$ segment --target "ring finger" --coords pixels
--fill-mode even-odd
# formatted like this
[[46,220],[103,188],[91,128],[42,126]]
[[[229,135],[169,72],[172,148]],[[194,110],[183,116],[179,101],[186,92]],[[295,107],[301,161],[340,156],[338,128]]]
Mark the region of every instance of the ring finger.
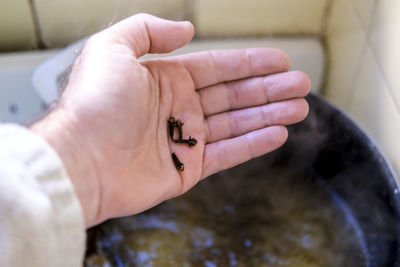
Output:
[[255,107],[245,109],[226,112],[206,117],[205,123],[207,131],[207,143],[210,143],[242,135],[255,130],[274,125],[287,125],[299,122],[305,118],[308,113],[308,104],[303,98],[298,98],[279,102],[277,102]]

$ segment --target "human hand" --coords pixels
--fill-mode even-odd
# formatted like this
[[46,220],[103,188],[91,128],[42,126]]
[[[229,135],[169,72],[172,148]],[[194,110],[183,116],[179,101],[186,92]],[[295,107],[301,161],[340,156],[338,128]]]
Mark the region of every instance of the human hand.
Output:
[[[93,36],[87,41],[81,54],[74,63],[68,84],[57,107],[45,118],[31,128],[48,140],[62,158],[82,205],[87,226],[91,226],[110,218],[138,213],[167,199],[181,195],[205,177],[271,151],[281,146],[287,138],[286,125],[298,122],[305,118],[309,108],[303,97],[309,92],[310,84],[308,77],[300,72],[287,72],[290,63],[287,55],[278,49],[261,48],[202,52],[159,59],[143,60],[137,59],[147,53],[166,53],[183,46],[190,41],[194,33],[193,26],[188,22],[171,22],[148,15],[140,14],[124,20]],[[191,136],[197,139],[197,145],[191,148],[185,145],[173,143],[169,138],[167,120],[171,115],[184,121],[183,133],[185,138]],[[181,172],[176,169],[170,154],[175,153],[184,164],[185,170]]]

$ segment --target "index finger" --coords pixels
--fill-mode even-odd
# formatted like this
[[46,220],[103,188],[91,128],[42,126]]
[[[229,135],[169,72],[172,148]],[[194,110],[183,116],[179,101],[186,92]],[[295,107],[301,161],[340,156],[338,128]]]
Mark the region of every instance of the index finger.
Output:
[[199,52],[173,57],[183,63],[183,64],[190,74],[197,89],[224,82],[242,79],[249,77],[259,76],[286,71],[290,68],[290,59],[288,55],[280,49],[268,48],[250,48],[248,49],[218,50]]

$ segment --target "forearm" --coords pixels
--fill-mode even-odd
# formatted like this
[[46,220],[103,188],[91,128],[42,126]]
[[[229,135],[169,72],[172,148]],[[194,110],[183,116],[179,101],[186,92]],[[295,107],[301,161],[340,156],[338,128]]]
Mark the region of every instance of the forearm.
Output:
[[39,122],[35,123],[31,128],[34,132],[44,138],[52,147],[61,159],[66,169],[66,171],[73,185],[81,205],[83,211],[86,227],[90,227],[97,223],[97,219],[99,204],[97,200],[99,199],[99,193],[94,164],[88,152],[84,150],[84,146],[83,142],[74,128],[67,114],[58,110],[55,110]]

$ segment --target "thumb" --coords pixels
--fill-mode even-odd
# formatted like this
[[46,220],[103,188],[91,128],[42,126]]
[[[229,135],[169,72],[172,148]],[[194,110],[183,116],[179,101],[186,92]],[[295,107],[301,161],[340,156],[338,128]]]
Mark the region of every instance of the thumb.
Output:
[[110,27],[102,32],[103,36],[112,41],[122,43],[130,47],[133,51],[137,59],[147,53],[168,53],[185,45],[193,38],[194,32],[194,27],[189,21],[177,22],[162,19],[148,14],[138,14],[123,20]]

